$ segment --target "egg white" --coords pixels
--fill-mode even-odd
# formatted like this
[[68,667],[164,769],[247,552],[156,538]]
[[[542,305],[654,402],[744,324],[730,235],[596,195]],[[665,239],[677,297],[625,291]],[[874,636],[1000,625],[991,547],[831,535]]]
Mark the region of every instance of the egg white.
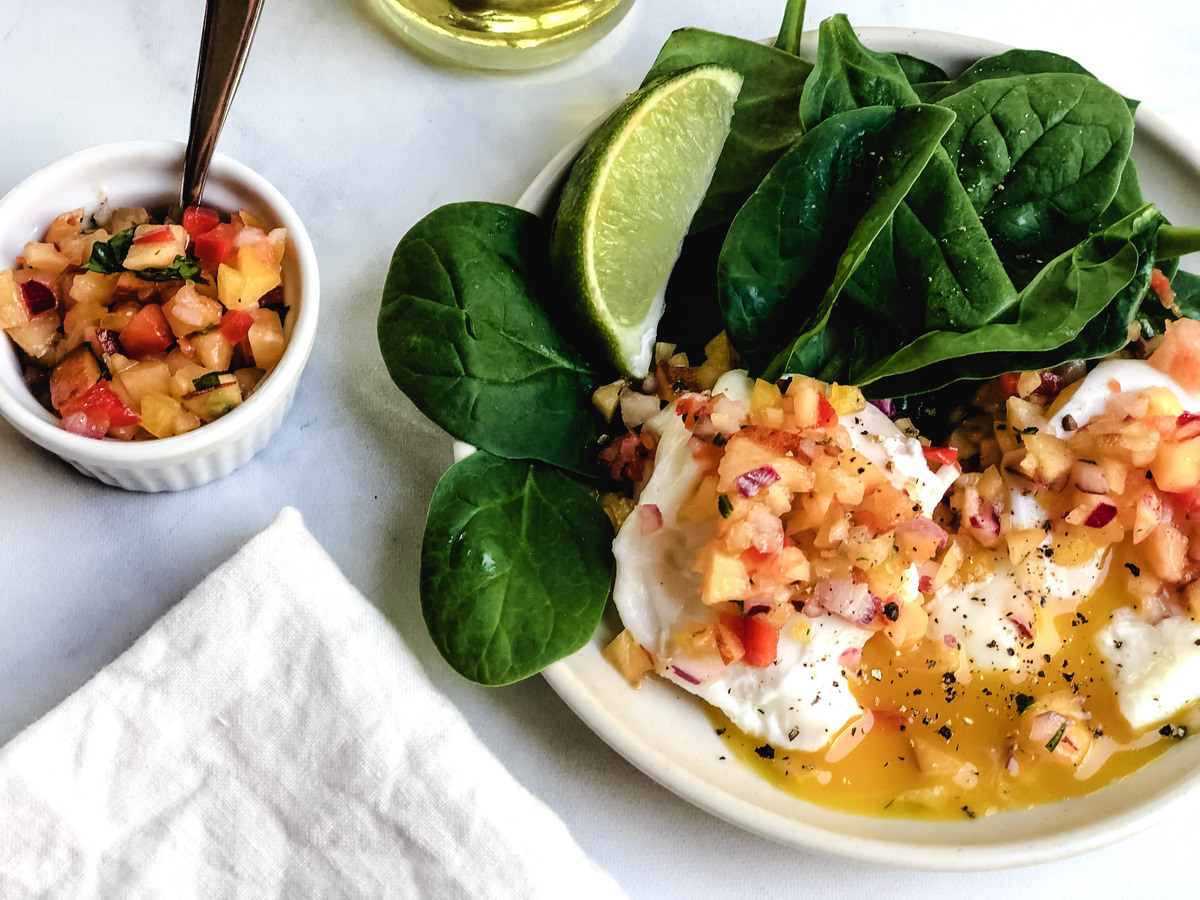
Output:
[[[727,666],[714,656],[692,656],[675,651],[670,636],[685,623],[714,621],[713,613],[700,600],[700,575],[694,570],[700,549],[716,535],[716,521],[679,523],[678,512],[704,475],[687,445],[691,434],[670,407],[654,425],[663,430],[650,478],[638,499],[640,504],[654,504],[662,515],[662,527],[645,535],[638,515],[627,519],[613,544],[617,565],[614,600],[626,629],[653,655],[659,674],[724,712],[737,727],[780,748],[814,751],[824,746],[861,708],[851,692],[840,658],[848,650],[860,650],[873,633],[830,613],[813,618],[797,613],[780,634],[777,660],[768,667],[752,667],[738,661]],[[892,483],[909,494],[926,512],[936,505],[957,474],[953,466],[931,472],[918,441],[905,436],[883,413],[869,405],[863,412],[844,419],[855,449],[881,467]],[[741,401],[748,400],[753,383],[740,372],[724,376],[713,391]],[[916,595],[915,568],[905,582]]]

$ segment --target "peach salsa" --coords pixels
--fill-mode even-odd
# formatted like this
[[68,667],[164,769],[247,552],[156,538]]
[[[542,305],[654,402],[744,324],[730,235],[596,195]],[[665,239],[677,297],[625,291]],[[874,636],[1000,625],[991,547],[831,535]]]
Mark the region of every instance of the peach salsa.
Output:
[[596,401],[630,430],[603,453],[615,479],[634,483],[634,495],[606,494],[604,503],[618,526],[614,599],[625,628],[604,653],[636,687],[651,672],[710,703],[716,727],[733,752],[780,786],[818,803],[871,814],[973,816],[1089,792],[1139,767],[1196,726],[1200,692],[1200,321],[1169,322],[1164,335],[1097,364],[1007,375],[982,384],[943,446],[933,446],[887,403],[869,404],[858,389],[796,376],[773,383],[725,369],[730,353],[713,342],[707,364],[693,369],[684,355],[661,349],[653,397],[625,385]]
[[178,436],[220,417],[243,402],[277,364],[285,346],[281,266],[287,241],[284,228],[270,228],[245,211],[226,215],[205,207],[191,206],[183,212],[181,224],[155,222],[144,207],[101,208],[88,223],[82,208],[63,213],[52,222],[41,241],[28,242],[13,268],[0,271],[0,325],[16,345],[27,385],[38,400],[61,418],[63,429],[86,437],[138,440]]

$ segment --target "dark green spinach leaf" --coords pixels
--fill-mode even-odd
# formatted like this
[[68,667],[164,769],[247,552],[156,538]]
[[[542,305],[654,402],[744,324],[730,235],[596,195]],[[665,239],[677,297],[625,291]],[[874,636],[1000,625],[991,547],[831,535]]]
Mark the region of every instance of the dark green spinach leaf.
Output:
[[[946,152],[939,148],[867,255],[845,291],[870,317],[902,305],[907,311],[905,333],[893,335],[896,348],[924,329],[950,328],[956,330],[994,320],[1015,304],[1017,293]],[[907,107],[919,102],[895,54],[873,52],[862,45],[844,15],[822,21],[816,67],[805,85],[800,116],[809,128],[827,116],[872,103]]]
[[399,242],[386,279],[378,323],[378,338],[384,361],[393,380],[426,416],[457,438],[504,457],[537,459],[585,474],[595,473],[594,453],[600,422],[588,399],[601,379],[556,327],[546,309],[555,292],[550,277],[547,225],[529,212],[496,204],[476,202],[442,206],[417,223]]
[[735,217],[722,248],[718,264],[719,297],[728,336],[752,371],[780,376],[788,342],[801,343],[824,326],[839,293],[932,156],[953,116],[934,106],[882,107],[858,109],[828,118],[811,130],[783,157]]
[[[857,382],[869,386],[870,396],[900,396],[925,393],[960,380],[980,380],[1010,371],[1049,367],[1073,358],[1090,358],[1091,348],[1120,330],[1122,346],[1128,325],[1146,291],[1153,264],[1155,235],[1163,220],[1156,208],[1147,206],[1054,259],[1021,293],[1016,322],[994,322],[965,332],[935,331],[924,335],[903,348],[878,361],[862,358]],[[1112,304],[1114,310],[1082,338],[1081,344],[1070,346],[1092,321],[1106,312]]]
[[1083,240],[1115,198],[1128,161],[1133,137],[1133,118],[1120,95],[1089,76],[1052,73],[985,79],[968,86],[940,102],[958,117],[942,143],[1007,270],[1019,287],[1025,285],[1046,262]]
[[610,522],[589,491],[559,470],[530,461],[512,461],[479,451],[452,466],[438,482],[431,501],[422,545],[420,583],[422,609],[427,628],[441,654],[456,671],[474,682],[499,686],[522,679],[582,647],[593,633],[609,597],[615,564],[611,550],[613,534]]

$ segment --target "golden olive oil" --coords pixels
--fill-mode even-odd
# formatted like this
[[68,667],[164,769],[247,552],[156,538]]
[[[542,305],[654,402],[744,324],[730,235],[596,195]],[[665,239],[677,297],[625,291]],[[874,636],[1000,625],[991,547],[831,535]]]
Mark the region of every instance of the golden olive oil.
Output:
[[550,64],[581,50],[611,30],[629,9],[634,0],[375,0],[387,20],[409,42],[441,59],[473,67],[499,69],[518,69]]

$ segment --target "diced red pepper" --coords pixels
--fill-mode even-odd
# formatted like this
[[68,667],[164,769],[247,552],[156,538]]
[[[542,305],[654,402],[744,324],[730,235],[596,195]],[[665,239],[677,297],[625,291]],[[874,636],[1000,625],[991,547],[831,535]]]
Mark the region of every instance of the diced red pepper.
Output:
[[818,418],[817,425],[821,428],[827,428],[837,424],[838,420],[837,412],[825,396],[820,395],[818,399]]
[[150,231],[148,231],[136,236],[133,240],[132,244],[142,244],[163,243],[173,240],[174,236],[170,228],[165,225]]
[[196,258],[205,266],[211,269],[215,269],[222,263],[228,263],[233,251],[233,244],[236,231],[233,225],[228,223],[219,223],[205,232],[193,237],[193,251]]
[[249,330],[254,322],[254,318],[249,312],[242,310],[229,310],[222,316],[219,328],[222,333],[232,344],[236,344],[246,338]]
[[87,417],[88,422],[94,425],[104,424],[105,428],[139,424],[140,417],[113,391],[108,381],[102,379],[86,390],[64,401],[61,409],[64,419],[72,415],[81,414]]
[[748,666],[767,667],[776,660],[780,628],[771,625],[762,615],[744,617],[745,627],[743,641],[745,652],[744,660]]
[[1171,285],[1169,280],[1160,269],[1154,267],[1149,284],[1149,288],[1155,293],[1164,307],[1171,308],[1175,300],[1176,294]]
[[217,211],[207,207],[199,206],[190,206],[185,209],[182,219],[182,224],[188,234],[194,237],[207,232],[220,223],[220,215]]
[[725,614],[720,617],[721,624],[728,628],[742,643],[744,650],[742,661],[749,665],[757,667],[766,667],[773,663],[777,656],[780,628],[772,625],[761,615],[739,615]]
[[175,339],[160,305],[149,303],[142,307],[119,333],[120,341],[126,355],[138,359],[167,350]]
[[932,462],[936,462],[942,465],[956,466],[958,462],[957,456],[958,452],[956,448],[950,447],[923,447],[923,453],[926,459]]

